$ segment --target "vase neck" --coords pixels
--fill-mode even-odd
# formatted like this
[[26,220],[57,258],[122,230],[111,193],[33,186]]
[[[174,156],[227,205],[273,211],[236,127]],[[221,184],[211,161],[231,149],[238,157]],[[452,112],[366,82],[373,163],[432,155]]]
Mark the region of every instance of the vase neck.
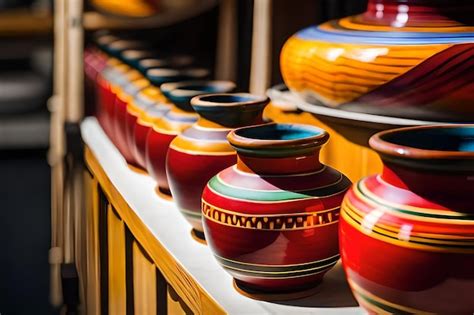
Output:
[[263,111],[268,102],[268,98],[256,96],[249,94],[239,93],[233,94],[229,93],[227,94],[210,94],[198,96],[191,101],[191,105],[201,118],[200,123],[204,125],[217,126],[224,128],[236,128],[253,125],[263,124]]
[[237,169],[244,172],[254,173],[261,175],[279,175],[298,174],[315,172],[324,167],[319,160],[319,154],[320,150],[319,148],[311,152],[303,155],[286,157],[259,157],[238,153]]

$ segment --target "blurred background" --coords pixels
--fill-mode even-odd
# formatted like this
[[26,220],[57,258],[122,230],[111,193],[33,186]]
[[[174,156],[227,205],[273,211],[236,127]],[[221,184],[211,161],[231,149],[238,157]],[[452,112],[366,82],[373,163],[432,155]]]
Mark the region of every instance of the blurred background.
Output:
[[[50,271],[48,252],[51,247],[51,174],[48,157],[49,139],[49,120],[48,100],[52,92],[53,72],[62,66],[53,62],[55,0],[0,0],[0,175],[0,198],[3,207],[0,213],[0,239],[4,247],[0,256],[0,314],[53,314],[57,312],[50,304]],[[84,2],[84,45],[98,32],[109,29],[131,37],[149,38],[155,41],[161,41],[176,50],[185,50],[201,58],[203,62],[213,68],[215,60],[219,6],[227,1],[208,1],[213,4],[204,7],[205,0],[197,4],[190,0],[161,0],[161,6],[156,5],[155,0],[92,0]],[[364,11],[367,0],[275,0],[272,3],[271,86],[282,82],[279,67],[279,54],[282,46],[288,37],[305,26]],[[235,77],[239,90],[248,90],[249,86],[254,0],[238,0],[236,4],[237,36],[234,54],[236,59]],[[186,16],[185,12],[195,12]],[[86,93],[86,111],[88,102]]]

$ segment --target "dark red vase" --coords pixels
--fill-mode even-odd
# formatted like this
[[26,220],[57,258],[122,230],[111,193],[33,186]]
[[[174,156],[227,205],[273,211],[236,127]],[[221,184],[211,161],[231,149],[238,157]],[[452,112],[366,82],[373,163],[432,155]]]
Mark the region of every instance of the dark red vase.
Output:
[[[233,94],[209,94],[198,96],[192,99],[191,104],[200,117],[198,121],[179,135],[171,142],[167,158],[167,173],[170,189],[178,208],[193,228],[195,233],[198,237],[203,238],[203,231],[201,213],[201,198],[203,190],[209,180],[220,171],[236,163],[236,152],[227,140],[227,135],[232,129],[245,126],[262,124],[262,114],[265,107],[269,102],[268,98],[244,93],[235,93]],[[232,90],[236,86],[228,81],[220,84],[228,87],[219,90]]]
[[209,246],[218,261],[234,278],[238,286],[246,291],[255,290],[272,293],[284,293],[302,291],[315,286],[321,281],[325,273],[334,266],[339,259],[338,234],[339,210],[344,195],[350,185],[350,181],[341,173],[319,162],[319,151],[329,138],[329,134],[322,129],[307,125],[267,124],[236,129],[229,134],[228,139],[237,152],[238,160],[237,164],[226,169],[210,180],[203,193],[202,200],[202,211],[204,231]]
[[474,307],[474,125],[444,125],[398,129],[382,132],[372,137],[369,144],[382,158],[384,165],[382,174],[362,179],[347,193],[342,206],[340,228],[340,242],[342,261],[351,288],[360,305],[373,314],[391,313],[402,314],[473,314]]

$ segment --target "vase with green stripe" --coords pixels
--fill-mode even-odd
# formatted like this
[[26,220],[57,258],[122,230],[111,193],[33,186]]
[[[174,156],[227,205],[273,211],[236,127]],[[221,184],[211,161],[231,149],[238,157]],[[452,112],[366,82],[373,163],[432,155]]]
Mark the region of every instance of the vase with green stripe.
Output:
[[336,264],[339,258],[338,233],[339,210],[344,195],[351,183],[343,174],[319,162],[319,152],[330,137],[326,131],[312,126],[292,124],[267,124],[236,129],[228,134],[228,140],[237,152],[237,163],[221,172],[211,179],[203,192],[202,205],[203,226],[207,241],[217,260],[234,278],[237,286],[248,293],[257,291],[284,297],[293,292],[304,294],[321,282],[324,274]]
[[351,289],[359,302],[369,313],[424,314],[472,314],[474,310],[474,214],[474,125],[439,125],[431,126],[396,129],[379,133],[371,138],[370,145],[380,156],[384,165],[382,174],[371,176],[361,180],[347,193],[342,205],[340,229],[340,242],[342,261]]

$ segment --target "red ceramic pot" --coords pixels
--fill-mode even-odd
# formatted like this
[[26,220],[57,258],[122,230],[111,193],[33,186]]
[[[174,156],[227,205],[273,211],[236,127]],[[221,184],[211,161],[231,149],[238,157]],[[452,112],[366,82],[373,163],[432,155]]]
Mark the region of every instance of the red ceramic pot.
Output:
[[109,137],[112,133],[111,123],[113,110],[112,112],[113,106],[109,105],[115,101],[115,100],[111,90],[111,85],[109,80],[116,74],[116,67],[120,65],[120,61],[114,58],[109,58],[107,61],[105,66],[102,71],[98,73],[96,81],[97,85],[96,89],[97,91],[97,96],[96,105],[97,103],[96,115],[98,120],[105,132]]
[[147,139],[148,135],[151,131],[154,124],[165,115],[171,108],[171,104],[162,102],[158,102],[151,106],[146,109],[141,117],[137,119],[134,130],[134,143],[135,153],[137,160],[139,166],[144,169],[146,168],[146,155]]
[[161,85],[161,90],[168,100],[175,105],[162,117],[153,123],[153,126],[149,132],[147,137],[146,150],[146,168],[148,172],[157,182],[157,191],[166,196],[171,196],[166,171],[166,158],[168,149],[171,142],[176,136],[189,127],[198,120],[198,115],[194,111],[190,104],[191,98],[198,95],[208,93],[210,86],[203,85],[189,84],[185,82],[183,83],[168,83]]
[[126,76],[127,78],[117,89],[116,100],[114,108],[114,114],[113,125],[116,145],[119,150],[128,163],[132,164],[136,164],[132,151],[132,147],[128,145],[126,131],[127,108],[139,91],[145,88],[149,85],[149,81],[143,77],[138,71],[134,70],[128,72]]
[[327,142],[329,135],[324,130],[307,125],[267,124],[236,129],[229,134],[228,139],[237,152],[238,160],[237,164],[224,170],[210,180],[202,195],[202,213],[204,230],[207,242],[219,263],[235,278],[236,284],[244,290],[248,289],[274,293],[283,293],[304,290],[318,284],[326,272],[335,265],[339,258],[338,233],[339,209],[344,195],[350,185],[350,181],[341,173],[319,162],[319,153],[322,145]]
[[409,127],[382,132],[371,137],[370,144],[381,157],[384,164],[383,174],[362,179],[347,193],[342,207],[340,229],[340,244],[343,265],[351,288],[360,305],[373,314],[391,313],[404,314],[472,314],[474,310],[474,207],[474,125]]
[[[203,232],[201,214],[201,200],[202,192],[208,181],[220,171],[236,163],[236,153],[227,140],[228,133],[234,128],[262,123],[262,113],[269,100],[267,98],[244,93],[227,94],[208,94],[194,97],[191,102],[192,107],[200,116],[199,120],[191,127],[176,137],[172,142],[168,151],[167,162],[167,175],[171,191],[178,208],[193,228],[196,235],[203,238]],[[211,81],[206,84],[209,90],[231,90],[235,88],[234,84],[230,82]]]
[[[158,88],[149,85],[148,87],[139,92],[132,102],[129,103],[127,107],[126,120],[126,124],[125,128],[126,134],[127,144],[131,149],[137,167],[145,170],[145,155],[138,152],[143,151],[146,141],[147,132],[136,131],[137,127],[140,131],[142,126],[138,126],[138,119],[141,118],[147,122],[150,120],[146,114],[147,109],[159,105],[166,104],[166,100]],[[138,146],[142,147],[139,151]],[[165,106],[169,109],[169,105]],[[143,137],[140,136],[142,133]]]

